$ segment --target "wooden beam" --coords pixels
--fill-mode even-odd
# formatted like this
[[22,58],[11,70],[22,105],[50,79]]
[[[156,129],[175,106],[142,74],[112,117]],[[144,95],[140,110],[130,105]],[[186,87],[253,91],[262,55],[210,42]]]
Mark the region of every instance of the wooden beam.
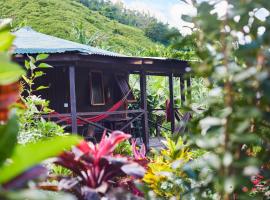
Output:
[[185,92],[185,80],[183,74],[180,78],[180,89],[181,101],[181,105],[182,107],[185,101],[186,101]]
[[190,103],[191,99],[191,78],[192,77],[188,76],[187,81],[187,98],[189,101]]
[[106,130],[110,132],[110,133],[114,131],[112,130],[107,128],[97,123],[92,122],[83,118],[84,117],[79,117],[78,115],[78,119],[86,123],[101,129],[104,130]]
[[173,92],[174,88],[173,79],[173,74],[170,74],[169,77],[169,84],[170,100],[170,113],[171,117],[170,115],[171,121],[171,131],[173,135],[175,128],[175,118],[174,103],[174,90]]
[[145,113],[141,113],[134,118],[128,122],[126,122],[128,123],[124,125],[120,130],[121,131],[125,130],[129,125],[135,121]]
[[70,93],[70,105],[72,124],[72,133],[74,134],[78,133],[77,122],[77,117],[76,100],[76,93],[75,76],[75,68],[74,66],[70,66],[69,69],[69,75]]
[[[109,113],[110,115],[127,114],[131,114],[144,113],[144,110],[140,109],[138,110],[128,110],[118,111],[114,111]],[[77,112],[77,116],[92,116],[104,114],[108,114],[108,112],[106,111],[104,112]],[[63,114],[57,113],[58,114],[42,115],[43,118],[54,118],[65,117],[69,117],[72,115],[68,113]]]
[[146,83],[146,75],[145,71],[141,71],[140,76],[140,84],[141,102],[141,109],[145,110],[144,111],[144,114],[142,118],[142,127],[143,137],[143,141],[145,145],[147,150],[149,150],[149,131],[148,120],[147,103],[147,96]]

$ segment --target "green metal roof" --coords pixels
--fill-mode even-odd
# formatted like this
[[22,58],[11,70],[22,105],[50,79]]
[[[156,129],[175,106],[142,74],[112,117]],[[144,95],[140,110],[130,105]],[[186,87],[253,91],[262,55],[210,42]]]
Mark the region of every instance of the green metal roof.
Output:
[[14,42],[15,48],[15,54],[28,54],[51,53],[57,53],[74,52],[85,53],[91,55],[91,54],[100,55],[120,57],[123,57],[124,55],[108,51],[82,44],[55,37],[38,32],[28,27],[24,27],[15,32],[16,38]]

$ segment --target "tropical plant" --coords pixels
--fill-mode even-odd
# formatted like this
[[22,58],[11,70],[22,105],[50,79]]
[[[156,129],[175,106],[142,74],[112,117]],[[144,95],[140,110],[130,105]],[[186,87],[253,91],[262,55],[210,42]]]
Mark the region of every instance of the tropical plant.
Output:
[[[206,157],[200,163],[198,178],[200,183],[197,189],[191,191],[201,199],[209,199],[208,192],[214,195],[213,199],[220,199],[227,200],[235,198],[244,199],[250,198],[248,193],[243,192],[243,186],[250,187],[250,178],[258,173],[262,165],[269,162],[269,110],[270,95],[269,90],[270,81],[269,74],[269,52],[270,42],[269,38],[270,24],[269,10],[270,4],[268,0],[253,1],[245,0],[237,1],[226,0],[222,1],[193,1],[193,5],[197,8],[198,14],[192,18],[185,16],[186,20],[194,23],[196,46],[195,50],[200,62],[192,63],[194,75],[204,77],[210,89],[206,108],[195,117],[190,125],[191,138],[196,146],[209,151]],[[261,146],[260,151],[255,155],[252,151],[254,146]],[[254,194],[253,199],[263,199],[260,193]],[[267,179],[269,175],[269,170],[264,170]],[[223,8],[221,13],[219,7]]]
[[81,22],[79,26],[75,26],[73,23],[73,34],[74,34],[77,41],[78,42],[82,44],[89,45],[95,47],[103,46],[104,41],[108,40],[107,39],[107,36],[98,31],[93,34],[90,36],[87,35],[85,31],[84,27],[82,23]]
[[48,54],[40,54],[35,58],[31,56],[28,56],[29,60],[25,60],[25,67],[27,71],[27,75],[22,76],[23,80],[20,84],[23,86],[23,90],[21,94],[20,103],[19,105],[23,104],[22,109],[18,109],[19,120],[20,128],[18,138],[18,143],[24,144],[55,136],[60,136],[65,135],[63,127],[60,126],[53,122],[47,121],[41,116],[47,114],[53,111],[49,107],[49,101],[43,99],[39,96],[35,96],[35,92],[49,88],[46,86],[36,86],[36,81],[37,79],[46,75],[43,69],[44,69],[53,67],[43,62],[42,61],[48,58]]
[[147,167],[147,171],[142,181],[161,199],[166,199],[174,197],[177,199],[181,199],[181,193],[184,193],[190,190],[191,185],[191,181],[188,176],[184,168],[185,164],[192,160],[192,153],[184,143],[181,137],[178,137],[175,143],[171,138],[167,137],[163,142],[166,148],[160,151],[153,151],[154,155]]
[[117,145],[121,142],[131,137],[130,136],[119,131],[114,131],[111,135],[107,136],[105,131],[99,144],[94,145],[92,142],[82,142],[75,148],[70,152],[65,152],[59,156],[55,163],[66,168],[70,170],[75,174],[69,178],[69,182],[66,186],[62,186],[64,189],[69,190],[77,194],[78,197],[82,199],[88,199],[89,196],[99,194],[103,195],[110,189],[112,185],[117,185],[115,181],[117,180],[116,178],[122,177],[126,175],[130,175],[136,177],[143,177],[144,173],[144,169],[139,165],[126,157],[118,155],[113,156],[112,154]]

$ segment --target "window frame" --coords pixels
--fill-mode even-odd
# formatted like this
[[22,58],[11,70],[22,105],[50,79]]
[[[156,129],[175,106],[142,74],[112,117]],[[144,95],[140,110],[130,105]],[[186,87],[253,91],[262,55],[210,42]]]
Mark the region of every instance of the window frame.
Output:
[[[104,76],[102,71],[95,70],[91,70],[89,74],[90,80],[89,79],[90,85],[90,102],[92,106],[97,106],[106,105],[105,98],[104,80]],[[92,74],[95,73],[99,73],[101,76],[101,80],[102,96],[102,103],[95,103],[94,101],[93,86],[93,76]]]

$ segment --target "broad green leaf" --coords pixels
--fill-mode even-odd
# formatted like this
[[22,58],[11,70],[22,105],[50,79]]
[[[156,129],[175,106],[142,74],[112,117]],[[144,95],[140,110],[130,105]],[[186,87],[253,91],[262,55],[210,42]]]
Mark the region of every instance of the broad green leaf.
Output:
[[13,115],[6,125],[0,125],[0,166],[2,166],[3,162],[9,157],[10,157],[17,142],[17,136],[19,129],[18,122],[17,124],[17,119],[16,115]]
[[38,61],[43,60],[48,58],[50,56],[47,54],[40,54],[36,57],[36,61]]
[[0,168],[0,183],[4,183],[10,180],[26,170],[31,167],[39,163],[48,158],[53,157],[59,155],[62,151],[70,149],[72,146],[77,144],[82,139],[77,136],[62,136],[60,137],[55,137],[51,139],[25,145],[18,145],[15,147],[13,155],[11,157],[11,163],[5,165]]
[[0,85],[7,85],[12,83],[18,81],[23,74],[25,74],[24,70],[18,65],[10,61],[10,60],[7,54],[1,53],[0,54]]
[[4,32],[0,32],[0,51],[6,51],[10,48],[15,37],[16,36],[12,35],[9,31],[2,31]]
[[50,65],[45,63],[40,63],[38,66],[38,68],[54,68]]
[[0,20],[0,51],[5,51],[9,49],[12,44],[12,43],[14,39],[16,37],[9,32],[11,23],[12,20],[10,19],[4,19]]

